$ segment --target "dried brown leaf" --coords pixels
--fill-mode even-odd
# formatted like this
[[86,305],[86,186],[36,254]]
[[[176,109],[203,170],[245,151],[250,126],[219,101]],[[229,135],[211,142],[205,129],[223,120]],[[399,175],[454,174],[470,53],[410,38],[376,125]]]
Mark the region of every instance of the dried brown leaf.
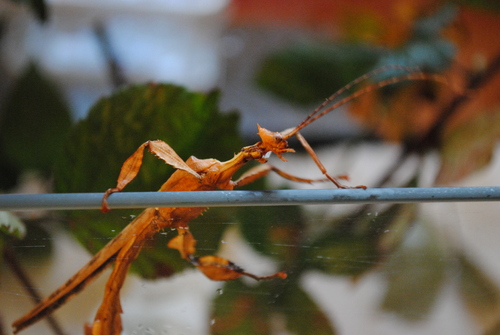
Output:
[[443,134],[442,144],[440,151],[442,162],[435,183],[440,185],[455,182],[486,166],[491,160],[495,146],[500,139],[500,106],[493,110],[494,111],[478,113],[469,118]]

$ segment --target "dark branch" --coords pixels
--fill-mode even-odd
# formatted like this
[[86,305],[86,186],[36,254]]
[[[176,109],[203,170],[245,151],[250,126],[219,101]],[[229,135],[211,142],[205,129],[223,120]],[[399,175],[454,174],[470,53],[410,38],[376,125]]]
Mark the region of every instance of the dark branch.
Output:
[[[4,248],[4,252],[3,257],[5,261],[10,267],[15,275],[21,282],[35,304],[41,303],[42,298],[34,288],[34,284],[33,283],[18,261],[16,256],[12,249],[8,246]],[[54,334],[59,335],[65,335],[62,329],[53,316],[48,316],[47,320]]]

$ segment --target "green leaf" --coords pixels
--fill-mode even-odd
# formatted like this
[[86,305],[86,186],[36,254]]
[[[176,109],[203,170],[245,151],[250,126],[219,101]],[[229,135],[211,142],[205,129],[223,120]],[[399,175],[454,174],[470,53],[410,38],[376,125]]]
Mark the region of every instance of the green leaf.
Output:
[[302,232],[304,229],[304,217],[299,206],[274,206],[272,207],[244,207],[239,209],[238,214],[238,220],[240,224],[240,229],[245,239],[251,247],[260,253],[274,258],[281,261],[292,261],[296,259]]
[[39,265],[41,261],[48,259],[52,255],[53,247],[53,239],[47,230],[42,225],[37,222],[32,222],[28,221],[25,223],[27,228],[24,238],[20,240],[13,240],[11,243],[12,248],[15,252],[17,257],[22,261],[26,263]]
[[314,268],[334,275],[359,276],[379,263],[379,254],[377,250],[373,239],[366,236],[356,236],[349,234],[343,234],[339,232],[337,233],[324,235],[321,239],[317,241],[306,249],[305,256],[305,260],[310,268]]
[[[453,43],[442,37],[440,32],[452,22],[457,12],[456,7],[451,5],[445,5],[431,15],[421,18],[415,22],[408,39],[401,47],[391,49],[368,45],[364,43],[352,43],[344,42],[332,43],[310,42],[289,47],[274,53],[265,59],[258,73],[256,80],[259,86],[289,101],[302,104],[308,104],[323,100],[352,80],[377,67],[396,64],[420,68],[426,71],[439,72],[449,67],[453,60],[456,53],[456,49]],[[378,81],[398,74],[394,71],[390,71],[377,77]],[[366,16],[357,18],[357,25],[367,23]],[[368,23],[371,28],[378,29],[376,24]]]
[[460,4],[485,10],[491,10],[499,12],[500,10],[500,2],[496,1],[488,0],[456,0],[457,3]]
[[416,214],[417,206],[413,204],[395,204],[380,212],[363,210],[343,218],[333,219],[327,231],[322,232],[305,250],[305,262],[311,267],[335,275],[359,276],[373,268],[379,266],[384,257],[398,247],[414,220]]
[[476,320],[486,328],[488,328],[498,320],[498,314],[500,310],[500,294],[498,286],[473,262],[465,254],[460,254],[458,258],[460,274],[459,281],[459,291],[463,301],[468,310]]
[[8,190],[16,186],[18,182],[19,177],[21,173],[20,169],[11,162],[5,157],[5,153],[0,149],[0,190]]
[[0,211],[0,232],[1,232],[9,236],[12,236],[18,239],[23,239],[26,234],[26,228],[24,224],[18,217],[11,213],[6,211]]
[[68,131],[71,125],[70,113],[58,89],[39,72],[32,64],[25,71],[13,86],[0,114],[0,156],[7,161],[10,167],[24,170],[33,169],[48,174],[52,172],[54,164],[60,155]]
[[293,46],[279,51],[269,56],[263,63],[257,75],[256,80],[259,86],[274,93],[278,96],[293,102],[301,104],[308,104],[323,100],[352,80],[365,73],[374,66],[379,56],[378,51],[374,48],[363,45],[344,43],[346,44],[324,45],[317,43],[310,43]]
[[211,327],[211,333],[215,335],[228,335],[233,334],[244,335],[271,334],[270,318],[272,309],[272,305],[274,298],[270,296],[268,285],[266,283],[255,286],[247,286],[240,280],[233,280],[235,281],[226,282],[222,289],[217,290],[219,294],[215,299],[212,306]]
[[264,282],[254,285],[247,285],[241,280],[226,282],[212,304],[211,333],[220,335],[239,334],[245,335],[287,333],[300,335],[304,334],[333,335],[334,331],[329,321],[309,295],[300,288],[296,275],[293,279]]
[[287,330],[292,334],[305,335],[311,334],[322,335],[330,335],[335,334],[335,332],[331,325],[330,321],[319,308],[309,295],[300,288],[297,281],[293,281],[287,285],[285,292],[281,294],[280,300],[281,310],[285,317]]
[[446,261],[438,240],[434,237],[430,227],[423,224],[415,225],[400,249],[391,255],[383,271],[387,274],[388,286],[381,306],[385,311],[392,312],[410,321],[415,321],[424,319],[432,309],[439,290],[444,280]]
[[[219,93],[215,92],[207,94],[190,92],[178,86],[150,84],[129,87],[97,102],[90,111],[88,117],[77,124],[71,132],[65,147],[64,154],[57,166],[56,187],[57,192],[100,192],[114,186],[123,162],[145,141],[158,139],[165,140],[184,160],[193,155],[202,158],[230,159],[242,146],[236,130],[237,114],[220,114],[217,107]],[[127,191],[155,191],[164,183],[173,169],[151,155],[145,154],[145,161],[137,178],[127,187]]]
[[441,164],[439,172],[436,178],[436,184],[448,184],[459,180],[488,165],[492,158],[494,150],[500,138],[500,108],[497,107],[494,111],[480,112],[476,114],[471,118],[448,131],[443,135],[442,144],[440,148]]
[[371,230],[376,229],[376,233],[380,235],[378,242],[378,246],[380,251],[387,254],[391,252],[398,247],[404,240],[408,231],[412,226],[416,218],[418,209],[418,205],[414,204],[393,204],[386,210],[374,218],[374,221],[371,225]]
[[[99,101],[91,110],[87,118],[79,122],[71,132],[65,146],[63,155],[56,166],[56,192],[103,192],[110,187],[114,187],[122,164],[141,144],[148,140],[160,139],[166,141],[184,160],[193,155],[202,158],[230,159],[243,146],[237,134],[237,117],[236,113],[224,114],[220,113],[217,106],[219,95],[217,91],[206,94],[191,92],[175,85],[150,84],[130,87]],[[96,252],[127,225],[139,211],[121,210],[114,210],[105,214],[89,211],[71,212],[72,230],[77,238],[92,252]],[[169,275],[191,265],[179,257],[178,252],[167,248],[168,241],[174,234],[165,235],[160,233],[145,246],[139,257],[132,265],[132,269],[143,277],[152,278]],[[167,179],[174,170],[152,155],[145,153],[143,166],[136,179],[127,186],[126,191],[156,191]],[[193,224],[193,235],[201,240],[198,247],[212,251],[217,248],[218,240],[224,229],[225,225]],[[203,216],[200,220],[207,221]]]

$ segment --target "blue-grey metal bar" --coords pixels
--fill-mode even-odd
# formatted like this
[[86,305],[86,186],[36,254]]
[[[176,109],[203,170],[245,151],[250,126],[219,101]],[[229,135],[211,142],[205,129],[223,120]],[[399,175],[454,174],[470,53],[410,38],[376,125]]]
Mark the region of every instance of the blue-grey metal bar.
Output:
[[[411,188],[347,189],[291,190],[253,191],[154,192],[124,192],[112,194],[109,198],[109,208],[179,207],[220,207],[243,206],[266,206],[316,204],[388,203],[425,202],[457,202],[480,201],[500,201],[500,187],[449,187]],[[18,194],[0,195],[0,210],[61,210],[100,209],[103,193],[70,193],[66,194]]]

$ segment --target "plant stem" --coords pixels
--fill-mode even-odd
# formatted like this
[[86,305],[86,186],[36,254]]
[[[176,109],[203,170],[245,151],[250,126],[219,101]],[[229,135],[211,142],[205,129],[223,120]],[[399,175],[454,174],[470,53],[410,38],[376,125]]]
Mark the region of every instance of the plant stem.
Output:
[[[39,295],[34,288],[34,285],[29,277],[22,267],[17,258],[14,252],[10,246],[6,246],[4,249],[3,257],[5,261],[10,267],[15,275],[21,282],[35,304],[41,303],[42,299]],[[52,315],[47,316],[47,321],[54,334],[59,335],[64,335],[62,329],[58,323]]]

